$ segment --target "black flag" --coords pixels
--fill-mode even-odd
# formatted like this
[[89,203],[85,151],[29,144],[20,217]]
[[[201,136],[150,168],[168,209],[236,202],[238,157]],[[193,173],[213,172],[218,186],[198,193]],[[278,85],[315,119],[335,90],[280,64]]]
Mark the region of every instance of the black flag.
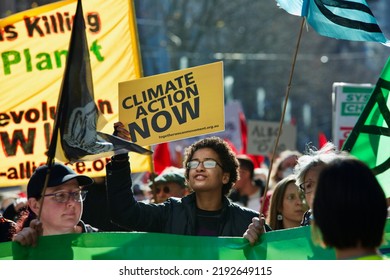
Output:
[[[97,131],[97,126],[99,115],[98,109],[94,101],[94,94],[89,52],[85,29],[85,25],[82,7],[82,1],[78,0],[76,12],[74,19],[66,66],[57,107],[57,111],[52,138],[48,154],[49,157],[57,158],[62,161],[69,162],[87,161],[122,153],[131,152],[135,152],[146,155],[152,152],[134,143],[127,141],[115,136],[103,133]],[[58,140],[62,149],[56,149]]]

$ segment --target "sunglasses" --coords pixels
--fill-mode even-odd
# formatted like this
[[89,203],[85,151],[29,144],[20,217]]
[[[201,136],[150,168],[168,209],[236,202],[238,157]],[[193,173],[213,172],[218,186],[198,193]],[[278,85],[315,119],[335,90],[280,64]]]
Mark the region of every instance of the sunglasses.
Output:
[[156,186],[155,191],[156,194],[160,194],[161,191],[166,194],[170,193],[170,188],[166,186],[162,187],[164,188],[157,188]]

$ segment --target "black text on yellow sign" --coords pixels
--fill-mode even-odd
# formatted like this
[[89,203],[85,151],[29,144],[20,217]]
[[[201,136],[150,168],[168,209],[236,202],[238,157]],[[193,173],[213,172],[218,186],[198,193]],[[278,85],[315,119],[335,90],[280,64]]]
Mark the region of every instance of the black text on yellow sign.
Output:
[[148,145],[204,134],[224,130],[224,108],[221,63],[208,64],[210,65],[196,67],[126,82],[119,84],[119,117],[129,130],[132,141],[144,145]]

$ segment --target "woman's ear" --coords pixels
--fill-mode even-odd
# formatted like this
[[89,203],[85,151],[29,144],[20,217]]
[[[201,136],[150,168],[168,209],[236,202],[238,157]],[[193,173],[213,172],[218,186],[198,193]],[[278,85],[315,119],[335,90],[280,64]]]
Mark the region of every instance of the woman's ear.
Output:
[[223,176],[222,180],[223,184],[227,184],[229,182],[230,178],[230,174],[228,173],[224,173]]
[[40,203],[37,199],[32,197],[28,199],[28,205],[30,209],[34,212],[34,214],[38,216],[39,211],[40,207]]

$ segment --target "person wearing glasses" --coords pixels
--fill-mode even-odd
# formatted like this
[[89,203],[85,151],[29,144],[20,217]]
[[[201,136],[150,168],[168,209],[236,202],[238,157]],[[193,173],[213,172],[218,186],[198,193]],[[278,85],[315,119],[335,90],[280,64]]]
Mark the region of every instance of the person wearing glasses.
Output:
[[317,150],[313,147],[308,146],[305,154],[298,158],[297,164],[294,168],[294,173],[296,176],[296,183],[305,195],[305,199],[307,204],[309,208],[305,213],[301,222],[301,226],[307,226],[311,224],[313,203],[319,175],[320,173],[329,162],[342,155],[347,154],[344,152],[338,151],[335,145],[331,142],[327,142],[321,149]]
[[184,173],[184,169],[177,168],[173,167],[169,167],[160,172],[162,173],[153,179],[150,183],[150,187],[155,195],[155,200],[152,202],[158,203],[162,203],[166,201],[170,197],[176,197],[181,198],[189,193],[185,180]]
[[[53,163],[45,193],[42,197],[42,193],[48,171],[48,167],[44,165],[37,168],[29,180],[27,187],[28,207],[30,212],[31,220],[30,225],[14,235],[13,240],[24,245],[31,245],[35,246],[39,235],[52,235],[72,233],[93,232],[99,231],[97,229],[81,221],[81,217],[83,210],[83,201],[86,197],[87,191],[83,190],[84,186],[90,185],[94,182],[90,177],[83,175],[76,174],[69,166],[58,163]],[[38,218],[40,212],[40,218],[38,222]]]
[[[185,149],[183,165],[185,169],[184,175],[191,193],[181,198],[172,197],[160,204],[150,204],[136,201],[131,190],[131,183],[129,156],[125,154],[114,156],[106,167],[107,192],[110,216],[112,221],[128,230],[137,231],[167,233],[185,235],[210,236],[242,236],[253,217],[259,216],[258,212],[240,206],[229,201],[227,195],[238,178],[238,160],[228,143],[219,137],[208,137],[194,143]],[[122,124],[118,124],[114,127],[118,136],[129,140],[129,134]]]
[[[296,184],[301,189],[305,196],[305,201],[309,209],[304,214],[301,222],[301,226],[306,226],[310,225],[312,218],[312,209],[314,197],[319,175],[323,168],[330,162],[341,155],[345,155],[345,152],[340,152],[333,143],[328,142],[318,150],[312,146],[307,146],[306,151],[303,155],[299,157],[293,171],[296,178]],[[264,232],[263,227],[264,222],[256,218],[249,226],[243,237],[247,239],[252,245],[258,240],[260,235]]]

